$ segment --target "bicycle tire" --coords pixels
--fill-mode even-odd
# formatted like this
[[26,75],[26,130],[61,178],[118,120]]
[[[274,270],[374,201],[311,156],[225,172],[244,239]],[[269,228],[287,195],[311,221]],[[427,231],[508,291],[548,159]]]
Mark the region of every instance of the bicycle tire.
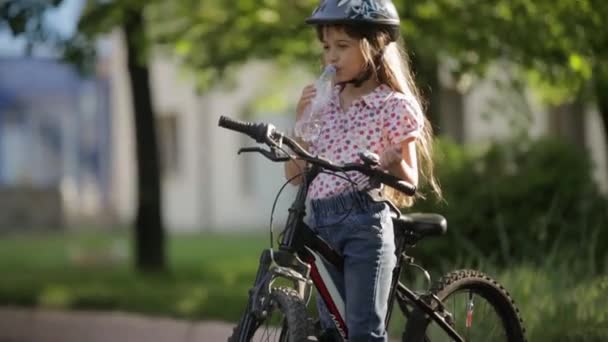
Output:
[[[475,270],[459,270],[448,273],[431,286],[430,294],[434,294],[445,306],[449,305],[450,299],[463,291],[468,291],[470,299],[473,293],[483,298],[492,308],[499,318],[507,342],[526,342],[525,330],[519,310],[507,290],[495,280],[483,273]],[[450,340],[447,336],[443,338],[430,338],[428,329],[432,321],[427,315],[416,307],[408,320],[402,341],[413,342],[432,342]],[[470,333],[474,320],[483,319],[487,317],[476,317],[472,313],[470,324],[465,314],[465,326],[470,326],[464,331]],[[452,326],[456,327],[456,319],[460,320],[462,317],[454,318]],[[489,336],[485,336],[481,341],[487,341]],[[474,338],[466,341],[477,342]],[[463,332],[456,329],[462,337]]]
[[[283,323],[280,328],[277,341],[284,342],[295,342],[308,341],[314,332],[312,321],[307,312],[306,306],[300,297],[297,291],[291,288],[283,287],[272,288],[270,299],[269,317],[277,311],[284,316]],[[238,325],[234,328],[232,336],[228,338],[228,342],[251,341],[266,341],[254,338],[257,330],[264,326],[265,320],[257,320],[247,309],[240,321]],[[249,319],[252,324],[246,323]],[[274,303],[277,307],[272,307]]]

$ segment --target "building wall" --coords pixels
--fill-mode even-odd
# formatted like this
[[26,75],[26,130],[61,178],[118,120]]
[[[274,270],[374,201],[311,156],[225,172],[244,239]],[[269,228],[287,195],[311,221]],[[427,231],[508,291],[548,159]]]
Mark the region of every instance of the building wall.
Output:
[[[283,114],[253,118],[246,116],[246,110],[264,88],[251,81],[265,80],[269,81],[268,73],[275,72],[271,66],[261,63],[249,63],[235,79],[237,86],[228,90],[224,89],[215,90],[204,96],[202,103],[205,121],[200,131],[204,141],[200,144],[204,149],[201,162],[207,176],[203,181],[200,192],[203,196],[200,203],[206,203],[201,221],[206,228],[215,230],[254,229],[267,226],[274,195],[284,181],[283,166],[269,161],[259,155],[236,155],[240,147],[255,146],[255,142],[241,134],[217,127],[218,119],[223,115],[241,120],[270,122],[283,129],[291,126],[290,119]],[[284,220],[286,211],[285,204],[292,190],[290,185],[280,204],[276,218],[278,222]]]
[[[199,162],[200,140],[199,128],[203,119],[199,96],[195,94],[193,85],[187,78],[179,76],[179,72],[169,60],[158,58],[153,60],[150,67],[151,89],[155,114],[159,119],[165,117],[173,116],[176,120],[177,155],[178,165],[170,171],[162,174],[163,208],[165,224],[175,229],[195,229],[200,223],[201,204],[199,193],[202,168]],[[122,36],[119,32],[111,37],[112,45],[110,59],[110,73],[112,81],[112,104],[114,141],[119,143],[114,143],[113,180],[113,197],[116,212],[121,220],[126,223],[134,219],[136,200],[136,162],[133,114],[128,74],[126,67]]]
[[135,211],[136,189],[134,130],[131,94],[126,66],[126,58],[124,45],[120,33],[114,33],[109,38],[109,55],[107,56],[108,74],[110,82],[110,107],[112,119],[112,144],[111,200],[114,212],[118,220],[126,224],[134,219]]

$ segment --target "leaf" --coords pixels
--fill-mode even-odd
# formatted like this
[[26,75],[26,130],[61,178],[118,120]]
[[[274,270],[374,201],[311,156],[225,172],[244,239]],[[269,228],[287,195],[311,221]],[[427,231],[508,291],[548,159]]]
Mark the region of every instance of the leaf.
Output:
[[192,50],[192,43],[188,41],[184,40],[179,40],[175,45],[175,51],[178,55],[182,55],[183,56],[189,54]]
[[101,4],[89,5],[84,11],[78,23],[77,31],[89,36],[95,36],[101,33],[105,33],[120,25],[120,24],[124,19],[124,7],[116,2],[105,2]]
[[587,79],[591,77],[591,66],[589,62],[582,56],[578,54],[574,54],[570,55],[569,60],[570,67],[576,72],[580,74],[585,78],[587,78]]

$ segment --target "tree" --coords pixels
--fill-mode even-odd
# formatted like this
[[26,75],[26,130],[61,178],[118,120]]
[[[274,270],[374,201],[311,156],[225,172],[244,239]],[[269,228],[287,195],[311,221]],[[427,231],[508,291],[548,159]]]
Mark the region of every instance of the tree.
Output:
[[135,127],[138,195],[137,200],[137,209],[135,223],[135,261],[137,269],[144,271],[161,271],[166,269],[165,244],[165,233],[162,217],[162,193],[161,189],[158,145],[156,133],[156,126],[151,94],[148,64],[148,54],[150,43],[146,31],[146,21],[143,13],[147,3],[139,0],[130,1],[106,1],[99,3],[90,3],[79,20],[78,30],[84,42],[90,42],[98,35],[109,31],[118,26],[122,28],[125,38],[127,57],[127,62],[133,106]]
[[36,42],[42,42],[49,39],[49,33],[44,24],[44,13],[50,9],[59,6],[63,0],[54,0],[50,1],[4,1],[0,3],[0,28],[8,26],[12,34],[16,36],[21,35],[25,37],[28,43],[27,54],[31,53],[32,47]]
[[232,67],[237,66],[252,58],[272,59],[284,65],[295,63],[320,64],[313,61],[319,61],[314,44],[314,32],[304,24],[303,18],[311,12],[316,1],[312,0],[270,0],[262,1],[240,0],[190,0],[184,1],[160,2],[148,8],[148,19],[153,23],[150,33],[156,43],[182,58],[182,62],[196,72],[198,85],[203,89],[209,86],[214,81],[220,80]]
[[440,55],[447,56],[457,62],[453,72],[457,74],[471,73],[483,76],[488,65],[498,60],[504,60],[518,66],[521,74],[541,90],[546,100],[554,104],[566,102],[594,101],[600,113],[604,130],[608,135],[608,33],[603,22],[608,15],[608,3],[595,0],[421,0],[409,6],[404,2],[402,7],[405,26],[416,41],[425,45],[419,50],[429,52],[434,48]]

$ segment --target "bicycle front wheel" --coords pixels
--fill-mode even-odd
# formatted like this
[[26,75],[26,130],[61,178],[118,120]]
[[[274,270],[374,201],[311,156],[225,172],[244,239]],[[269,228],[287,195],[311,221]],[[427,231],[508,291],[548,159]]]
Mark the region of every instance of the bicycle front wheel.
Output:
[[[466,342],[488,341],[525,342],[525,331],[519,311],[509,294],[499,283],[481,272],[472,270],[460,270],[448,273],[431,287],[431,293],[438,297],[444,306],[448,322]],[[408,321],[402,341],[415,342],[440,342],[452,340],[443,329],[420,310],[416,308]]]
[[267,314],[266,318],[262,320],[257,320],[249,311],[245,313],[238,326],[234,329],[233,334],[228,340],[228,342],[243,342],[247,341],[260,342],[274,341],[285,342],[295,342],[308,341],[310,337],[314,334],[314,329],[304,303],[299,296],[298,292],[293,289],[284,287],[272,288],[268,307],[266,308]]

